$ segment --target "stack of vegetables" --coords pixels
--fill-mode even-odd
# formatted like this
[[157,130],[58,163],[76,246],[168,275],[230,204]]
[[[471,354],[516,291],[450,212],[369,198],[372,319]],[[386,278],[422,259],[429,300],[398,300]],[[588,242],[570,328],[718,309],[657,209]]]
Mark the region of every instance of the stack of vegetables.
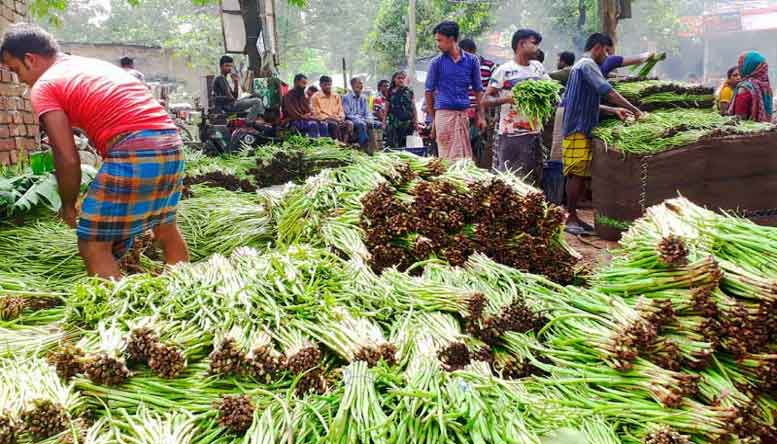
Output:
[[[471,195],[482,192],[492,225],[508,224],[502,204],[523,217],[536,216],[523,232],[501,238],[510,247],[525,248],[522,238],[540,235],[552,209],[534,197],[534,190],[510,175],[493,176],[464,163],[449,166],[404,154],[387,154],[321,173],[279,196],[197,189],[180,211],[194,211],[182,225],[201,260],[110,281],[80,277],[72,259],[54,251],[30,250],[25,266],[9,260],[0,264],[0,442],[157,443],[426,443],[537,444],[551,440],[615,444],[746,443],[774,439],[777,324],[772,313],[777,296],[777,230],[700,208],[681,198],[653,207],[629,229],[611,265],[592,274],[587,287],[569,286],[551,272],[544,276],[516,267],[492,251],[470,251],[463,257],[445,256],[445,247],[399,265],[375,267],[369,233],[385,224],[409,224],[393,206],[429,209],[424,215],[461,240],[472,234],[464,224],[452,230],[458,205],[463,218],[484,217]],[[49,221],[22,227],[46,239],[67,242],[65,231],[43,232]],[[408,251],[422,234],[409,231],[385,243]],[[564,248],[559,239],[550,237],[546,248]],[[0,231],[2,236],[20,236],[19,228]],[[233,209],[220,208],[217,199],[230,202]],[[413,230],[430,229],[419,222]]]
[[740,121],[730,116],[722,116],[714,109],[678,109],[653,111],[640,120],[623,122],[616,119],[609,119],[602,122],[593,132],[594,136],[606,142],[608,146],[624,153],[638,155],[649,155],[685,146],[706,138],[740,134],[753,134],[776,130],[774,124],[749,121]]
[[296,190],[292,190],[282,203],[277,219],[279,242],[290,245],[298,242],[315,243],[332,246],[349,256],[358,256],[378,271],[395,266],[403,271],[418,262],[430,259],[442,259],[454,265],[462,265],[472,253],[481,252],[505,264],[545,275],[561,283],[572,282],[577,255],[564,244],[561,230],[565,215],[561,208],[547,203],[540,191],[523,183],[511,174],[494,175],[477,168],[472,163],[462,162],[447,167],[443,162],[398,154],[384,154],[344,168],[323,173]]
[[309,139],[293,135],[278,145],[269,145],[256,148],[247,147],[241,152],[225,156],[211,157],[195,151],[187,153],[187,176],[184,182],[187,186],[202,184],[213,187],[219,187],[232,191],[254,192],[259,188],[285,184],[289,182],[299,182],[326,169],[347,165],[359,157],[358,153],[329,139]]
[[658,80],[647,80],[643,81],[621,81],[614,84],[615,89],[633,104],[646,111],[667,108],[712,108],[715,101],[713,89],[704,86]]

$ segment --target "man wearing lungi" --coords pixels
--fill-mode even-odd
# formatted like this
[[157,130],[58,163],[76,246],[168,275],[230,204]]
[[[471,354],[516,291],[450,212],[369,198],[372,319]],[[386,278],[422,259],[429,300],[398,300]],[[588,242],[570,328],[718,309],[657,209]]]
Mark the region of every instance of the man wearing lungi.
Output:
[[[164,109],[153,97],[144,84],[122,69],[104,61],[62,54],[54,38],[39,27],[27,24],[9,26],[0,45],[0,58],[30,89],[31,101],[36,114],[44,125],[52,144],[59,192],[62,203],[61,216],[68,225],[77,229],[79,251],[89,274],[107,278],[119,278],[121,274],[117,260],[130,248],[135,237],[150,229],[162,247],[167,265],[188,260],[187,246],[176,226],[176,210],[180,195],[184,165],[181,142],[174,124]],[[95,145],[104,161],[82,204],[79,218],[76,209],[81,179],[80,161],[71,129],[75,127],[82,129]]]
[[[437,25],[433,30],[438,48],[443,53],[432,60],[425,83],[427,111],[433,122],[432,135],[437,141],[440,158],[455,160],[463,158],[473,159],[469,136],[469,121],[467,110],[470,105],[469,92],[470,88],[474,91],[476,103],[481,102],[483,91],[480,71],[481,67],[479,58],[462,50],[458,45],[459,27],[455,22],[446,21]],[[479,130],[484,131],[486,124],[483,111],[479,106],[475,124]]]

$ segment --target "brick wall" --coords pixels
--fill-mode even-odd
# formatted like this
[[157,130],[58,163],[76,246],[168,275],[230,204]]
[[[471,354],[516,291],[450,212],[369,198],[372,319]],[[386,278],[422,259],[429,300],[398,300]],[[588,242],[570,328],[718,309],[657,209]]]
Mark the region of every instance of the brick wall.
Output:
[[[6,165],[17,161],[21,152],[33,150],[37,147],[38,127],[33,114],[30,102],[25,96],[26,86],[18,83],[15,74],[0,67],[0,164]],[[24,21],[27,14],[26,0],[0,0],[0,36],[4,33],[7,26],[12,23]]]

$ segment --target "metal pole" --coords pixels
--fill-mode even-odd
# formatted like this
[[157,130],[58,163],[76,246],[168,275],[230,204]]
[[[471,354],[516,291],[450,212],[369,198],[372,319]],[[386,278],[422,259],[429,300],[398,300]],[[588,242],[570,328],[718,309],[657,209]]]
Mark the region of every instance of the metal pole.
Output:
[[416,58],[416,0],[409,0],[408,13],[408,24],[409,28],[408,37],[408,68],[409,86],[411,90],[414,90],[416,81],[416,70],[415,66]]

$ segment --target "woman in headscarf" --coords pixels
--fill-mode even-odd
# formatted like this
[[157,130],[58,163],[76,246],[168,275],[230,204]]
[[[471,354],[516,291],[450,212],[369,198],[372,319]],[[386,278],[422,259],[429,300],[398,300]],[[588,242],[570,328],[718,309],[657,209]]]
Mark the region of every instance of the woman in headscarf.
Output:
[[738,84],[729,109],[729,114],[738,116],[743,119],[761,122],[771,122],[772,118],[773,104],[772,98],[773,94],[768,75],[768,65],[764,56],[756,51],[747,51],[740,56],[738,64],[741,80]]

